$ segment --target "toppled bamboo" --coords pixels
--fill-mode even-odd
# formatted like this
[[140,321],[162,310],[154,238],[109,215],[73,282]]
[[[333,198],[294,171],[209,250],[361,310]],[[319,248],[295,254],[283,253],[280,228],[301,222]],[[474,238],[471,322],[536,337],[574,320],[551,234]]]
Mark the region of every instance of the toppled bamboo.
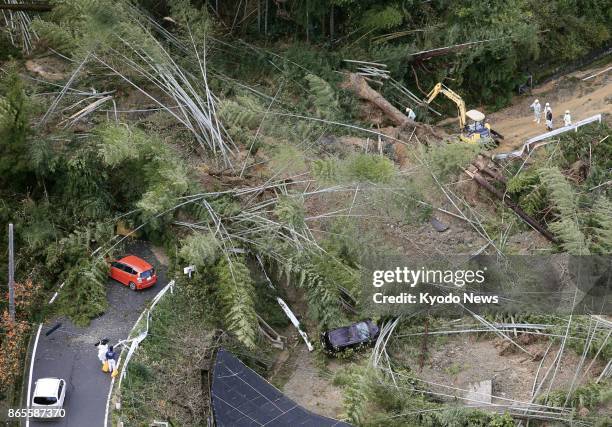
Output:
[[554,237],[552,233],[545,228],[538,222],[526,213],[513,201],[505,196],[504,193],[499,190],[492,185],[483,177],[478,173],[465,172],[471,177],[480,185],[496,196],[506,204],[506,206],[513,210],[516,214],[533,228],[542,234],[545,238],[554,243],[558,243],[558,240]]

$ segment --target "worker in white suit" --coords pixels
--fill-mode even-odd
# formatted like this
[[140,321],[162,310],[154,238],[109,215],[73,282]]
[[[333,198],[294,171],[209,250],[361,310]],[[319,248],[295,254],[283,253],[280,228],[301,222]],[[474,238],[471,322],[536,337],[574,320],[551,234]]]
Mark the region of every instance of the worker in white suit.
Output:
[[412,120],[414,121],[416,117],[416,115],[413,110],[409,107],[406,107],[405,111],[407,116]]
[[570,112],[569,110],[566,110],[564,116],[563,115],[564,127],[571,126],[572,122]]
[[541,115],[541,106],[538,99],[536,99],[530,106],[530,108],[532,108],[534,112],[534,122],[540,123]]

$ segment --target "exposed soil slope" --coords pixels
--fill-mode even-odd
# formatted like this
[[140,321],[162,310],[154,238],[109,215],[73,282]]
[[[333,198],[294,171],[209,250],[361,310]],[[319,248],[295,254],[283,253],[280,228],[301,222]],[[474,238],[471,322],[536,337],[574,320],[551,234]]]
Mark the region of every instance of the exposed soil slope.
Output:
[[599,67],[572,73],[551,81],[534,89],[532,95],[515,97],[513,105],[496,113],[490,114],[488,118],[493,128],[506,137],[495,151],[504,152],[520,147],[526,139],[546,132],[545,122],[543,119],[538,126],[533,120],[533,113],[529,106],[537,97],[543,107],[547,101],[551,104],[553,115],[553,123],[555,127],[561,126],[564,112],[569,109],[574,122],[599,113],[612,114],[612,70],[584,82],[582,79],[604,70],[609,67],[609,63]]

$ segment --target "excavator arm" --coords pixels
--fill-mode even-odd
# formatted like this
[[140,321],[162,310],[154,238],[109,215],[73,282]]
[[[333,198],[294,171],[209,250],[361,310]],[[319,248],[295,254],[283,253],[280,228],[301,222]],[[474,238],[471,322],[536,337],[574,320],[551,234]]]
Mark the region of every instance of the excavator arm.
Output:
[[429,104],[441,93],[454,102],[457,106],[460,125],[460,129],[463,129],[466,123],[466,110],[465,103],[461,97],[455,92],[445,86],[441,82],[436,84],[427,96],[426,103]]

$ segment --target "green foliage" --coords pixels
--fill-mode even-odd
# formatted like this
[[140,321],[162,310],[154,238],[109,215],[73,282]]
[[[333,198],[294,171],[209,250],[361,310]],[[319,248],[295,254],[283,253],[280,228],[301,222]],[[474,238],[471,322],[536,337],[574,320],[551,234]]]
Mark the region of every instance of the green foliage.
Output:
[[603,196],[600,196],[595,202],[590,216],[591,224],[591,229],[593,233],[592,238],[592,250],[597,253],[602,254],[608,254],[612,252],[612,215],[610,214],[612,211],[612,202]]
[[514,176],[509,179],[506,188],[508,193],[516,196],[519,204],[526,213],[534,217],[539,217],[541,212],[547,207],[547,201],[545,189],[541,184],[540,178],[537,171],[531,169],[522,172]]
[[307,80],[311,94],[310,95],[310,99],[315,109],[317,117],[329,120],[333,120],[337,117],[339,110],[339,104],[335,93],[330,84],[318,76],[311,74],[307,74],[305,78]]
[[301,232],[306,227],[305,222],[305,213],[304,200],[298,196],[283,195],[279,197],[279,199],[274,210],[275,215],[278,217],[279,221],[293,232]]
[[271,172],[291,176],[305,171],[306,169],[305,155],[300,149],[292,145],[282,144],[284,145],[275,146],[272,150],[272,155],[269,163]]
[[225,327],[236,336],[239,341],[248,348],[252,349],[256,348],[256,341],[258,324],[255,311],[253,282],[247,267],[241,259],[232,259],[230,263],[227,258],[222,257],[213,269],[215,277],[216,294],[223,308]]
[[347,218],[340,218],[333,221],[327,229],[326,238],[320,243],[327,253],[335,257],[343,264],[351,268],[358,268],[360,263],[361,256],[365,252],[363,246],[359,240],[360,235],[360,231],[354,222]]
[[[593,333],[590,345],[586,353],[588,357],[594,358],[596,355],[598,359],[606,362],[612,358],[612,343],[608,339],[606,330],[598,330]],[[590,326],[588,316],[575,316],[570,326],[570,332],[571,336],[578,336],[588,334]],[[585,353],[585,341],[579,340],[569,340],[568,345],[579,354]],[[564,323],[550,328],[551,333],[560,334],[564,333],[567,329],[567,324],[564,320]],[[558,323],[558,320],[553,320],[553,324]]]
[[358,282],[357,272],[340,263],[335,259],[324,254],[303,254],[295,255],[284,260],[281,265],[277,265],[280,277],[284,276],[288,284],[292,284],[300,288],[304,289],[308,303],[308,313],[310,318],[316,321],[321,329],[340,326],[346,322],[346,318],[341,308],[340,286],[349,290],[355,290]]
[[186,263],[206,268],[216,263],[220,255],[220,246],[218,241],[214,235],[210,233],[199,233],[193,234],[182,240],[179,255]]
[[376,183],[388,183],[394,175],[395,173],[393,162],[387,158],[379,155],[363,154],[356,154],[348,159],[346,163],[346,172],[347,176],[357,181],[362,181]]
[[539,171],[539,176],[547,190],[549,199],[555,206],[559,215],[559,219],[548,226],[562,241],[562,247],[569,253],[580,255],[590,254],[585,237],[579,226],[577,216],[578,212],[576,196],[574,191],[558,168],[541,168]]
[[44,20],[38,17],[32,21],[32,28],[46,44],[64,55],[72,55],[78,47],[78,41],[69,28],[53,22]]
[[127,126],[109,124],[100,126],[94,131],[99,140],[99,154],[104,164],[111,167],[115,167],[126,161],[138,159],[141,149],[143,149],[146,142],[143,134],[139,131],[134,131]]
[[499,414],[483,411],[478,409],[447,404],[446,406],[431,400],[428,394],[417,391],[410,373],[405,371],[398,372],[393,381],[384,375],[371,369],[351,365],[336,373],[333,383],[344,388],[344,405],[348,419],[356,425],[371,427],[384,425],[389,427],[412,426],[435,427],[514,427],[515,423],[509,413]]
[[16,71],[11,70],[8,75],[3,81],[0,92],[0,112],[0,185],[5,188],[10,182],[10,186],[14,191],[26,184],[27,175],[30,170],[27,141],[30,134],[29,116],[31,108],[30,102],[25,92],[24,85]]
[[80,56],[84,52],[88,52],[99,46],[101,42],[118,32],[118,27],[122,20],[126,19],[127,13],[120,2],[108,0],[51,0],[52,12],[33,21],[33,28],[48,45],[69,56]]
[[431,171],[439,180],[444,181],[450,177],[460,173],[476,156],[480,150],[479,144],[455,143],[442,144],[431,146],[425,156],[426,161]]
[[334,158],[328,157],[321,159],[315,159],[312,163],[312,173],[317,180],[323,183],[327,183],[334,182],[338,179],[338,161]]
[[175,0],[169,3],[173,19],[180,25],[178,33],[190,42],[194,40],[203,42],[209,34],[212,24],[209,15],[205,6],[198,8],[194,7],[189,0]]
[[242,96],[237,96],[235,101],[231,100],[224,100],[221,104],[219,111],[219,118],[230,128],[256,129],[259,125],[263,117],[263,111],[261,106],[257,100],[254,97],[246,95],[240,95]]
[[539,27],[549,29],[538,36],[543,50],[547,53],[546,58],[541,58],[546,62],[558,64],[573,60],[587,53],[593,49],[604,45],[609,41],[611,36],[610,32],[612,16],[609,6],[605,0],[567,1],[558,1],[552,2],[545,8],[538,8],[537,0],[530,0],[528,4],[536,11],[533,15]]
[[607,187],[596,187],[609,180],[609,172],[612,167],[612,142],[608,136],[610,133],[610,128],[605,124],[592,124],[581,128],[579,132],[568,132],[561,135],[559,144],[557,145],[558,149],[551,152],[551,157],[554,162],[560,169],[565,170],[570,169],[578,162],[588,165],[587,176],[583,185],[588,189],[595,187],[599,188],[598,192],[605,191]]
[[389,30],[402,24],[404,17],[403,11],[395,4],[391,4],[389,5],[381,5],[367,10],[361,20],[362,27],[372,30]]
[[529,189],[540,182],[539,175],[530,170],[519,173],[509,179],[506,186],[506,190],[511,194],[517,194],[525,191],[525,189]]
[[13,43],[10,36],[11,28],[4,28],[0,29],[0,61],[6,61],[12,59],[19,58],[23,57],[22,56],[21,50],[17,47]]
[[577,202],[575,193],[570,184],[559,170],[559,169],[555,167],[549,168],[542,168],[538,171],[540,178],[547,189],[549,193],[549,196],[561,216],[568,217],[575,217],[577,213]]
[[590,382],[576,388],[571,394],[569,400],[566,405],[568,394],[568,390],[555,390],[538,398],[538,402],[558,407],[565,406],[569,406],[576,409],[586,408],[591,409],[601,404],[609,403],[612,398],[610,394],[610,385],[605,381],[601,383]]
[[392,161],[385,157],[378,155],[359,153],[352,155],[345,159],[339,160],[331,157],[315,160],[312,164],[312,173],[321,183],[352,182],[389,183],[396,173],[394,165]]
[[70,269],[65,280],[65,284],[57,303],[61,312],[71,318],[76,325],[83,326],[88,324],[90,320],[102,314],[106,310],[108,303],[106,297],[106,286],[108,270],[108,266],[104,260],[99,258],[90,259],[86,258],[82,258],[79,262]]
[[368,371],[354,371],[344,390],[344,406],[348,420],[355,425],[362,425],[365,420],[367,414],[366,410],[368,403],[369,386],[371,382],[371,378]]

